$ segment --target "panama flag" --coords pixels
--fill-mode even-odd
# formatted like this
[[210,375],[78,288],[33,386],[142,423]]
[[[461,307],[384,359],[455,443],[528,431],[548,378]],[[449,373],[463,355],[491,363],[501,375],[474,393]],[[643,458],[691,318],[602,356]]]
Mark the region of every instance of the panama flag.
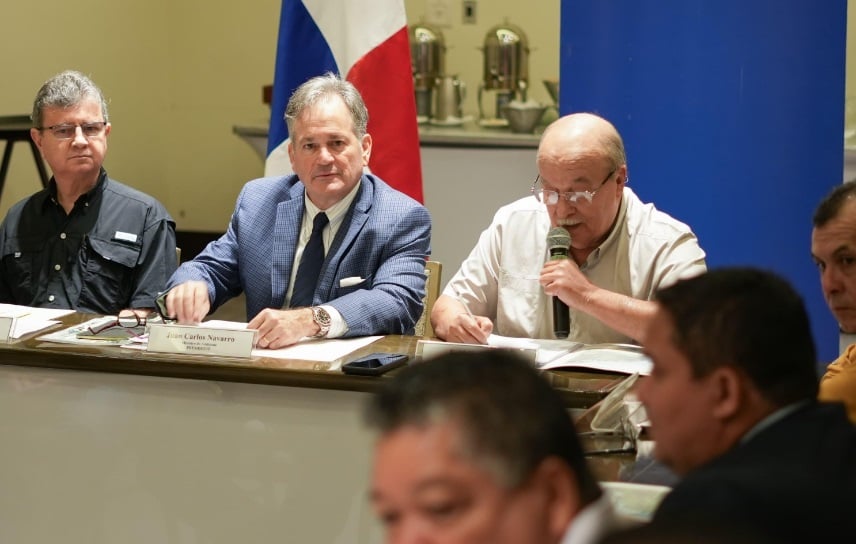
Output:
[[288,131],[284,119],[285,108],[292,92],[309,78],[329,72],[342,75],[360,91],[369,112],[368,132],[372,135],[373,144],[369,167],[371,171],[397,189],[422,202],[423,196],[418,130],[405,11],[403,0],[283,0],[271,108],[271,118],[265,174],[276,175],[292,171],[287,152]]

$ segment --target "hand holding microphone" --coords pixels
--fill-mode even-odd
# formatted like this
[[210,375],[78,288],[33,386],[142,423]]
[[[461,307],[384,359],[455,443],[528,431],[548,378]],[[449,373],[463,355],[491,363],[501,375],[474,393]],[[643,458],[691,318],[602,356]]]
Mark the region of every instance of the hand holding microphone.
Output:
[[[568,258],[571,239],[569,232],[564,227],[555,227],[550,229],[547,236],[547,245],[549,253],[549,260],[559,260]],[[570,331],[570,318],[568,306],[557,296],[553,296],[553,320],[554,324],[553,331],[556,338],[567,338]]]

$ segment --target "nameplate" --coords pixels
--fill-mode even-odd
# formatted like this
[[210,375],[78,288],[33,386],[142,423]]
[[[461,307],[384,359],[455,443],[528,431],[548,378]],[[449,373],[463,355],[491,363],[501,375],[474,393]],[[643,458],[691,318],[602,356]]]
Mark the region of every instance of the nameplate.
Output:
[[256,330],[252,329],[232,329],[212,328],[166,324],[149,324],[147,351],[201,355],[207,355],[250,358],[252,353],[253,341]]
[[12,337],[12,333],[14,329],[15,317],[7,316],[0,316],[0,342],[4,343],[9,341]]

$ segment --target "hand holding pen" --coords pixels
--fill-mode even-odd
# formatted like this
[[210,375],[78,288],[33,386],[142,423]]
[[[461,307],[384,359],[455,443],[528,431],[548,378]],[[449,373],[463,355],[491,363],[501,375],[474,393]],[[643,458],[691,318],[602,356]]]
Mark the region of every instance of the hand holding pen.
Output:
[[462,306],[462,311],[451,328],[449,337],[445,340],[468,343],[481,344],[486,344],[493,329],[493,324],[491,320],[486,317],[473,315],[466,303],[458,297],[457,302]]

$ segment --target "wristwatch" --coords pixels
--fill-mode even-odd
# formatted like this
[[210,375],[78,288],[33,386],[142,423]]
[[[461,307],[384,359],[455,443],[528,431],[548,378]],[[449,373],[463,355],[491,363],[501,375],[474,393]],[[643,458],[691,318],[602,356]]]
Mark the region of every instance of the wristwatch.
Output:
[[314,322],[318,325],[320,329],[318,333],[313,336],[315,338],[321,338],[326,336],[330,329],[332,321],[329,313],[323,308],[318,306],[311,307]]

